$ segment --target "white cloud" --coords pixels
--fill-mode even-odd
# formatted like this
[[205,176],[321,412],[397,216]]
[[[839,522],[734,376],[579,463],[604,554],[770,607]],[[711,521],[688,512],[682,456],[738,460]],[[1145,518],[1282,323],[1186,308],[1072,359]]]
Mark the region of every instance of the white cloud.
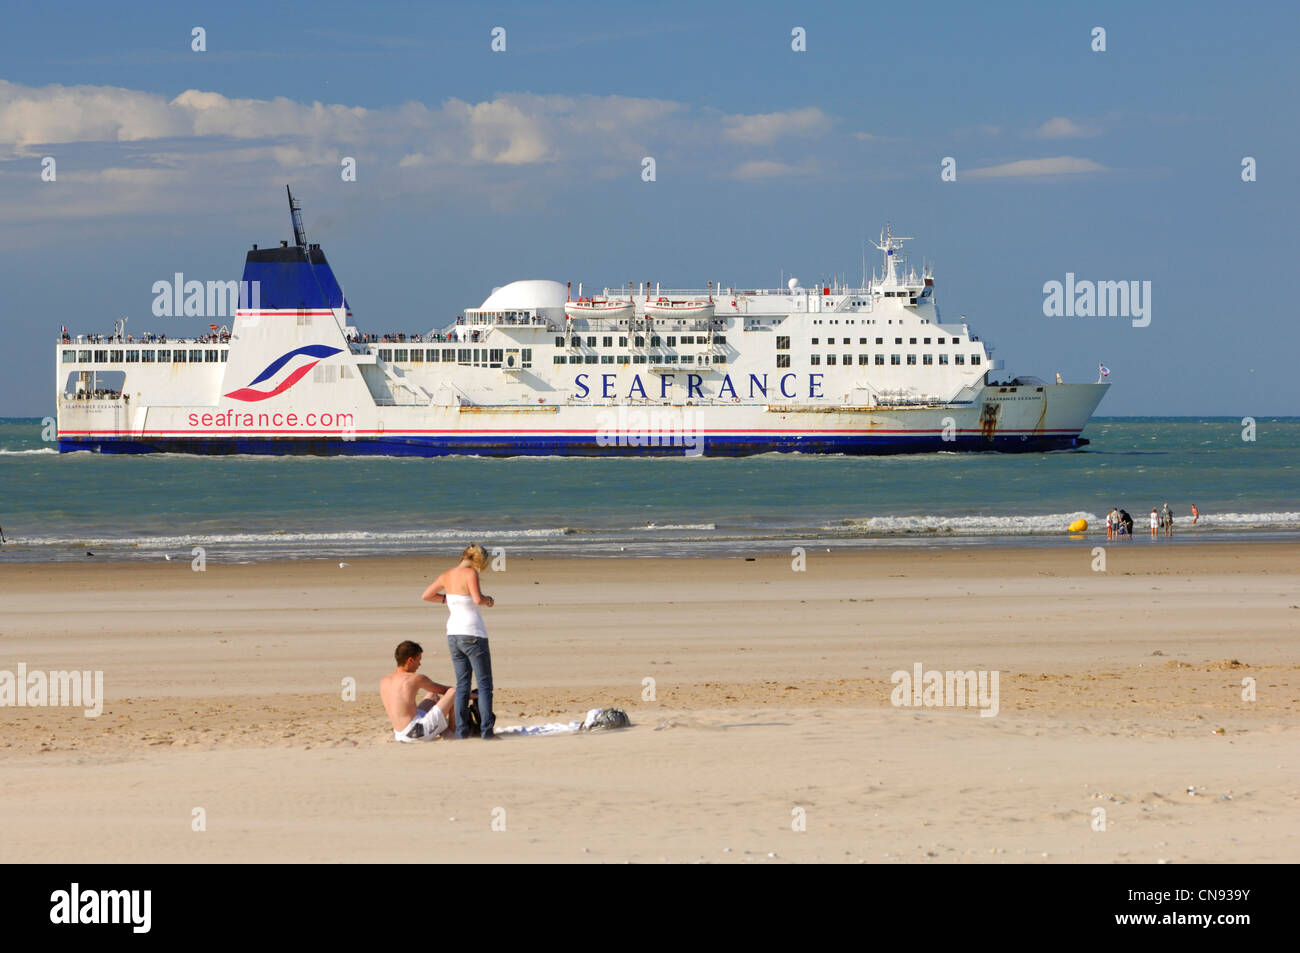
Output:
[[554,159],[558,153],[552,147],[545,118],[536,113],[523,110],[515,103],[500,99],[471,105],[457,101],[447,104],[453,118],[464,123],[462,132],[470,141],[470,157],[475,160],[508,165],[530,164]]
[[[639,175],[644,155],[711,177],[721,174],[755,180],[817,173],[817,164],[783,155],[780,147],[803,149],[796,137],[819,136],[831,127],[831,118],[815,107],[758,115],[726,115],[668,100],[614,96],[502,93],[478,103],[453,98],[433,105],[413,101],[381,108],[291,100],[236,98],[211,90],[187,89],[174,96],[110,86],[26,86],[0,80],[0,166],[6,166],[1,197],[12,222],[59,216],[166,213],[171,207],[232,206],[232,198],[271,182],[293,181],[305,189],[337,179],[342,156],[356,158],[358,176],[387,196],[427,193],[495,199],[513,184],[525,196],[553,192],[552,186]],[[58,158],[58,183],[40,183],[38,165],[43,154]],[[773,153],[756,160],[745,154],[757,146],[771,146]]]
[[789,176],[805,175],[817,172],[817,164],[809,159],[796,165],[774,160],[753,160],[742,163],[732,173],[733,178],[745,180],[757,180]]
[[818,136],[830,129],[830,120],[818,107],[807,107],[799,110],[761,114],[744,115],[740,114],[723,116],[724,138],[731,141],[751,145],[766,145],[786,136]]
[[136,142],[164,139],[261,139],[307,147],[367,143],[382,151],[392,146],[402,156],[424,153],[440,161],[517,165],[550,162],[564,155],[580,155],[623,148],[672,116],[685,112],[681,103],[623,97],[503,94],[492,100],[472,104],[453,98],[434,108],[415,102],[381,110],[316,102],[307,105],[281,97],[268,100],[230,98],[216,92],[189,89],[169,100],[163,95],[113,87],[66,86],[28,87],[0,80],[0,144],[9,143],[8,157],[31,157],[36,147],[75,143]]
[[55,85],[32,89],[0,79],[0,143],[12,143],[12,154],[30,155],[29,147],[36,144],[52,144],[82,141],[105,141],[128,142],[183,134],[183,127],[161,96],[115,87],[66,86]]
[[1028,177],[1086,173],[1108,171],[1106,167],[1101,165],[1090,159],[1067,156],[1049,158],[1020,160],[989,167],[968,171],[962,174],[968,177],[994,178],[999,177]]
[[183,174],[176,170],[152,168],[128,168],[110,167],[85,173],[89,180],[120,185],[154,188],[183,181]]
[[1041,125],[1035,134],[1039,138],[1084,138],[1098,135],[1099,131],[1094,127],[1077,123],[1066,117],[1060,116],[1051,119]]

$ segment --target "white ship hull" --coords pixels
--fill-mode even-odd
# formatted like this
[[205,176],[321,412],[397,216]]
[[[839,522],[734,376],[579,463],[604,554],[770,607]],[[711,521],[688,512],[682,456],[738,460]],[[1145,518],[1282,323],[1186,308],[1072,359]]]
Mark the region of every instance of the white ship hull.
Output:
[[[795,405],[707,404],[536,405],[339,407],[299,398],[252,410],[231,406],[139,406],[129,409],[117,401],[68,401],[60,410],[60,449],[123,453],[156,452],[283,454],[480,455],[745,455],[769,452],[868,454],[959,451],[1021,452],[1076,448],[1087,443],[1080,435],[1107,384],[1069,384],[1018,388],[1011,394],[990,387],[968,406],[807,408]],[[994,408],[994,423],[988,424],[988,408]]]

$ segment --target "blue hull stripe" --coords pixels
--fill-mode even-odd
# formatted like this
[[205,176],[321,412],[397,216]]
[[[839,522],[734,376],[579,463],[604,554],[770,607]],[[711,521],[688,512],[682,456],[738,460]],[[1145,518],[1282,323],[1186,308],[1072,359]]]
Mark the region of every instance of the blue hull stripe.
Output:
[[[337,438],[261,438],[257,437],[171,438],[164,437],[122,438],[109,437],[59,438],[60,452],[142,453],[163,452],[214,455],[247,454],[274,455],[363,455],[433,457],[451,455],[507,456],[551,455],[608,456],[683,456],[688,450],[682,446],[601,446],[590,436],[553,435],[523,438],[504,435],[458,435]],[[704,456],[741,456],[772,452],[826,453],[858,455],[947,452],[1032,452],[1080,448],[1090,441],[1072,434],[984,436],[961,436],[946,442],[937,435],[908,436],[886,435],[829,435],[813,437],[739,434],[704,438],[702,442]]]

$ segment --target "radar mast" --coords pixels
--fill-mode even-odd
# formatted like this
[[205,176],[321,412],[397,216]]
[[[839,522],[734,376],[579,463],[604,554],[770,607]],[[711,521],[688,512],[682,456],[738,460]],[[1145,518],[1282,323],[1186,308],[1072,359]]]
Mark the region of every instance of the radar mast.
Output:
[[307,249],[307,242],[301,211],[302,207],[300,202],[293,197],[290,188],[287,184],[286,186],[296,242],[297,247]]

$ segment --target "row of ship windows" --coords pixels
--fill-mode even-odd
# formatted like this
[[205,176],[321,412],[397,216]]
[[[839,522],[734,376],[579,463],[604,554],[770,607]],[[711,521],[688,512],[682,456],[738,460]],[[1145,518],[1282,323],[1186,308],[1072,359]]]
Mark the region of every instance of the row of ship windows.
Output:
[[[888,363],[892,366],[914,366],[918,363],[916,354],[890,354]],[[790,354],[777,354],[777,368],[790,368]],[[854,354],[843,354],[838,356],[844,367],[854,364]],[[870,354],[857,354],[857,365],[867,365],[872,363]],[[934,355],[922,354],[921,365],[930,366],[935,364]],[[962,354],[952,355],[952,364],[965,366],[966,356]],[[814,354],[809,356],[809,361],[812,366],[820,366],[822,362],[822,355]],[[835,366],[837,362],[837,354],[826,354],[825,361],[826,366]],[[874,354],[874,365],[884,367],[886,354]],[[980,354],[974,352],[970,357],[970,364],[979,366],[982,359]],[[943,366],[949,365],[949,355],[940,353],[937,364]]]
[[[397,349],[379,349],[378,355],[381,360],[390,363],[434,363],[487,364],[498,366],[506,361],[505,350],[498,348],[435,348],[421,349],[395,348]],[[525,368],[531,366],[532,358],[532,348],[522,348],[517,357],[512,353],[509,366],[514,366],[514,361],[518,359]]]
[[[571,357],[556,354],[553,358],[554,364],[647,364],[649,359],[644,355],[575,355]],[[890,366],[914,366],[918,364],[916,354],[888,354]],[[839,363],[850,367],[854,362],[854,354],[826,354],[825,366],[835,366]],[[695,355],[667,355],[654,359],[658,362],[696,363]],[[791,355],[779,353],[776,358],[778,368],[789,368],[791,364]],[[857,364],[863,366],[872,364],[871,355],[857,354]],[[935,365],[935,355],[922,354],[920,363],[925,366]],[[965,366],[966,354],[952,355],[952,364]],[[809,357],[810,366],[822,366],[822,355],[814,354]],[[886,354],[875,354],[874,366],[886,366]],[[939,354],[937,363],[941,366],[948,366],[951,362],[948,354]],[[981,364],[982,358],[980,354],[970,354],[970,364],[976,366]],[[722,355],[713,355],[712,364],[724,364],[728,359]],[[709,355],[700,355],[698,363],[703,364],[711,363]]]
[[[706,345],[710,343],[707,335],[658,336],[653,334],[650,338],[650,347],[676,347],[679,341],[683,345],[697,344]],[[614,336],[586,336],[585,346],[595,348],[599,339],[601,347],[614,347]],[[575,335],[568,340],[568,346],[578,347],[583,346],[584,338]],[[726,345],[725,335],[717,334],[712,337],[713,344]],[[635,336],[633,340],[636,347],[645,347],[645,336]],[[566,337],[555,337],[555,347],[560,348],[566,347]],[[630,338],[626,336],[619,336],[617,347],[627,347]]]
[[[779,335],[776,339],[776,350],[788,350],[790,346],[790,337]],[[863,337],[858,339],[859,345],[868,345],[870,339]],[[962,340],[954,337],[951,341],[952,346],[960,346]],[[875,345],[884,345],[884,339],[880,337],[875,337]],[[902,345],[904,340],[902,337],[894,337],[894,344]],[[841,339],[844,346],[852,343],[851,338],[846,337]],[[918,338],[912,337],[908,339],[909,344],[914,345],[918,344]],[[836,342],[835,338],[827,338],[826,345],[833,346]],[[811,338],[811,346],[819,346],[819,338]],[[947,338],[937,338],[937,344],[941,346],[947,342]],[[922,339],[925,345],[929,345],[933,342],[931,338],[927,337]]]
[[[813,319],[811,323],[815,325],[828,324],[841,324],[852,325],[858,322],[854,319]],[[876,319],[864,319],[860,323],[867,325],[874,325],[878,323]],[[891,325],[897,323],[901,325],[905,323],[903,319],[898,319],[896,323],[894,319],[887,319],[887,323]],[[930,324],[929,319],[921,319],[919,323],[924,324]]]
[[227,362],[229,350],[204,349],[114,350],[69,350],[62,351],[62,363],[180,363]]
[[[647,364],[650,360],[647,355],[574,355],[570,357],[563,355],[554,355],[553,360],[554,364]],[[654,358],[654,363],[669,363],[692,364],[696,363],[696,356],[671,354]],[[727,358],[723,355],[712,355],[712,364],[726,364]],[[710,355],[699,355],[698,364],[710,364]]]
[[[470,348],[380,349],[378,355],[384,362],[407,363],[448,363],[500,365],[505,358],[504,349]],[[649,359],[644,355],[554,355],[553,364],[647,364]],[[828,366],[854,364],[854,354],[826,354],[824,362]],[[916,354],[890,354],[888,364],[914,366],[918,363]],[[684,363],[695,363],[696,355],[664,355],[662,360]],[[533,349],[522,349],[520,357],[523,367],[531,366]],[[777,354],[777,366],[782,369],[790,366],[790,354]],[[920,364],[930,366],[935,364],[935,355],[922,353]],[[870,354],[857,354],[857,365],[867,365],[872,363]],[[951,355],[954,365],[966,365],[966,354]],[[814,366],[822,365],[822,354],[809,355],[809,363]],[[937,362],[940,366],[950,365],[950,355],[940,353]],[[982,356],[978,353],[971,353],[970,365],[981,365]],[[874,357],[874,365],[884,366],[886,355],[877,353]],[[727,363],[724,355],[712,355],[712,363]],[[710,355],[699,355],[699,364],[710,363]]]

